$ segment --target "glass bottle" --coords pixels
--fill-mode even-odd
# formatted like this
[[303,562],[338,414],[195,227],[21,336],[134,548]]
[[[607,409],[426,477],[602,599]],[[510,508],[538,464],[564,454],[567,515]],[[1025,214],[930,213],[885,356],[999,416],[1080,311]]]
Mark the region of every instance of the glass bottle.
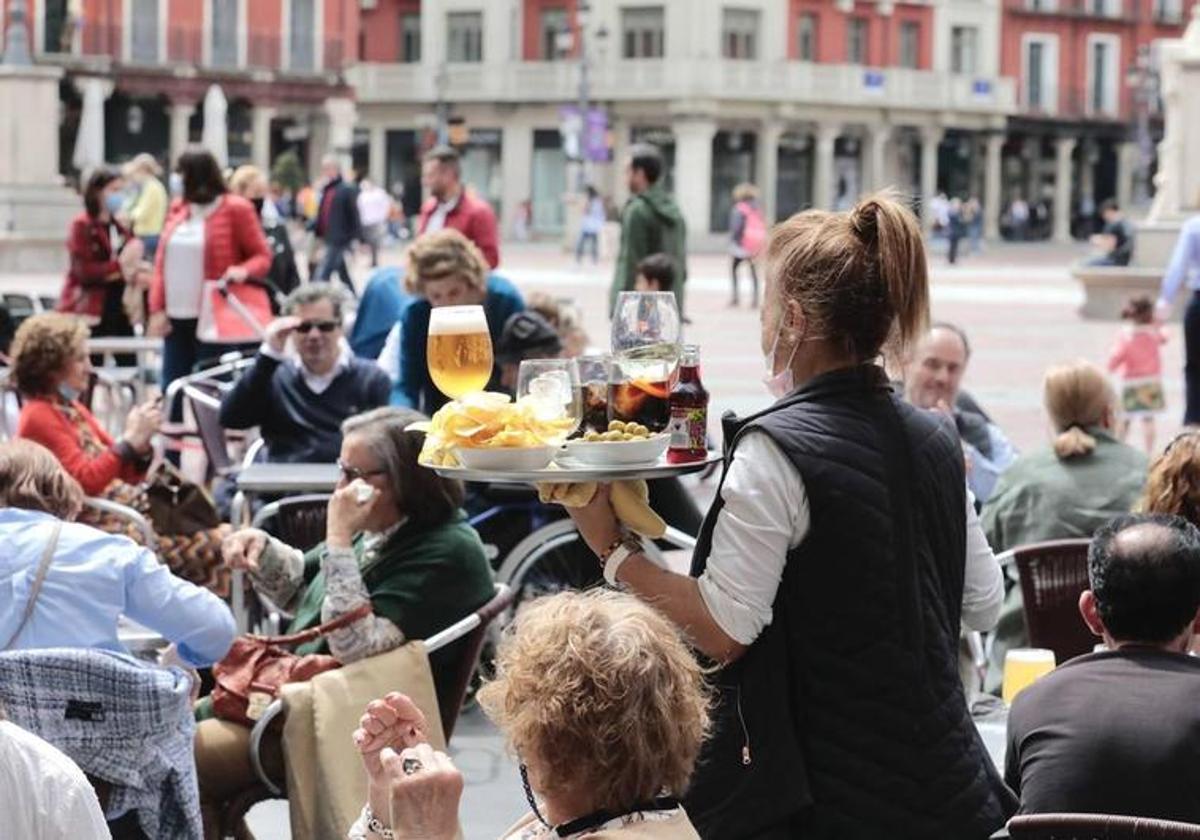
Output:
[[702,384],[701,377],[698,345],[684,345],[676,379],[669,395],[670,421],[669,426],[670,441],[667,456],[669,463],[677,464],[703,460],[707,455],[707,421],[709,394]]

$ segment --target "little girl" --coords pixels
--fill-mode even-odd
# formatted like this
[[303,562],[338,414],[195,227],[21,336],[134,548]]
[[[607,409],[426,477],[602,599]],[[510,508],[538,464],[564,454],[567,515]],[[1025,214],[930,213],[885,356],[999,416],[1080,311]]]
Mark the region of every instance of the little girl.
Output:
[[1131,298],[1122,311],[1121,317],[1130,323],[1122,329],[1108,362],[1109,371],[1120,374],[1122,386],[1121,390],[1124,415],[1121,426],[1121,439],[1126,439],[1133,417],[1141,417],[1146,451],[1152,453],[1155,439],[1155,414],[1165,409],[1165,400],[1161,377],[1161,345],[1167,341],[1166,329],[1155,322],[1153,301],[1147,295]]

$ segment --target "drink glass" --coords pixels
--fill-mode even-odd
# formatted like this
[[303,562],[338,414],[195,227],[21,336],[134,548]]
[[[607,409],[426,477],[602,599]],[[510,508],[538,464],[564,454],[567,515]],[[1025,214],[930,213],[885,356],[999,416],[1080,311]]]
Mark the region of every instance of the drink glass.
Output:
[[576,358],[582,393],[583,418],[581,428],[582,432],[593,431],[602,433],[607,431],[609,421],[608,394],[611,371],[613,360],[610,353],[588,353]]
[[1054,670],[1057,664],[1053,650],[1029,648],[1008,649],[1005,658],[1002,686],[1002,697],[1005,704],[1010,705],[1018,694],[1038,679]]
[[640,423],[655,433],[665,431],[670,419],[669,404],[670,383],[678,364],[680,352],[680,317],[675,295],[669,292],[621,292],[618,297],[613,319],[612,332],[613,370],[609,396],[609,406],[611,419]]
[[564,430],[564,439],[578,428],[583,416],[578,370],[575,361],[571,359],[522,360],[518,371],[517,398],[530,400],[539,418],[547,421],[564,419],[571,422]]
[[470,393],[484,390],[492,375],[494,360],[491,340],[485,313],[482,306],[435,307],[431,310],[427,349],[427,364],[432,381],[443,394],[452,399],[458,399]]

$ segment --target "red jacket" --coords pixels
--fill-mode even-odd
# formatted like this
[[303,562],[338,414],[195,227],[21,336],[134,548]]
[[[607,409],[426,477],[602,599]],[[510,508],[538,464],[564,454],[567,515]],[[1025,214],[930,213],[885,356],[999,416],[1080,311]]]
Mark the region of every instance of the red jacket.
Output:
[[[111,242],[109,224],[92,217],[85,211],[77,215],[70,223],[67,242],[69,267],[60,296],[58,310],[97,319],[102,315],[105,296],[110,282],[122,281],[121,269]],[[131,236],[128,230],[118,225],[118,230],[127,241]]]
[[[272,257],[260,224],[259,217],[252,204],[244,198],[226,193],[220,200],[220,205],[205,219],[204,242],[204,280],[221,279],[230,268],[243,267],[251,279],[261,279],[269,274]],[[149,299],[150,313],[164,312],[166,297],[163,269],[165,255],[174,231],[182,221],[190,217],[190,204],[177,200],[172,204],[159,241]]]
[[[445,227],[456,229],[473,242],[480,250],[491,268],[496,268],[499,262],[497,222],[494,212],[487,202],[475,196],[468,190],[464,189],[456,205],[446,218]],[[421,206],[417,233],[423,234],[426,230],[429,219],[438,205],[437,199],[431,197]]]
[[135,485],[143,479],[144,473],[132,464],[123,460],[113,448],[113,439],[102,428],[88,409],[79,402],[71,403],[83,416],[93,434],[106,448],[102,454],[90,456],[84,451],[78,430],[52,400],[43,398],[26,398],[18,420],[17,436],[40,444],[51,451],[69,474],[78,481],[87,496],[98,496],[116,478]]

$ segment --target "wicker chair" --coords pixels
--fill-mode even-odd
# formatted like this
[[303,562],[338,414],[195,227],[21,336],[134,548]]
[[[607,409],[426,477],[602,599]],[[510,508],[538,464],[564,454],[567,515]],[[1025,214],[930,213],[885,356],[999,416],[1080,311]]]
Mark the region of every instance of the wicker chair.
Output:
[[1020,579],[1030,646],[1054,650],[1058,663],[1093,650],[1096,640],[1084,623],[1078,611],[1079,596],[1089,585],[1087,569],[1087,555],[1090,539],[1070,539],[1031,544],[1013,549],[1013,555]]
[[1200,825],[1137,817],[1096,814],[1036,814],[1016,816],[1010,820],[1007,827],[1010,837],[1014,840],[1150,840],[1155,837],[1161,840],[1187,840],[1200,837]]

